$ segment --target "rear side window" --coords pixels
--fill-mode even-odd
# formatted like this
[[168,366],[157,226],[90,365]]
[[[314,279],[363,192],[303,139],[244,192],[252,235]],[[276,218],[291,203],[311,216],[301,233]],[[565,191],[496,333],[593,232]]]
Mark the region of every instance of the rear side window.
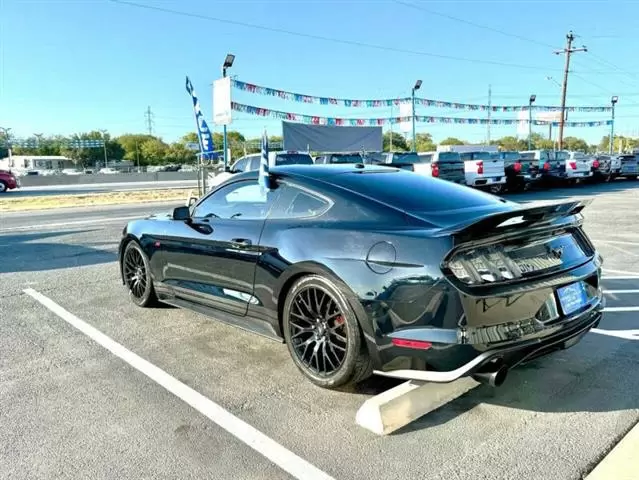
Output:
[[277,154],[275,158],[275,164],[278,166],[288,165],[303,164],[311,165],[314,164],[311,156],[307,154],[289,153],[284,153],[280,154]]
[[504,160],[511,161],[515,161],[519,159],[520,159],[520,154],[517,152],[503,152],[500,157]]
[[409,164],[417,163],[421,163],[419,155],[415,153],[393,153],[391,157],[391,163],[411,163]]
[[260,162],[260,156],[256,155],[249,157],[250,159],[250,164],[248,170],[250,171],[259,170]]
[[411,212],[430,212],[451,210],[501,204],[503,203],[499,198],[468,187],[456,185],[448,182],[439,182],[424,176],[401,170],[392,170],[388,172],[354,173],[341,174],[331,177],[331,182],[398,208]]

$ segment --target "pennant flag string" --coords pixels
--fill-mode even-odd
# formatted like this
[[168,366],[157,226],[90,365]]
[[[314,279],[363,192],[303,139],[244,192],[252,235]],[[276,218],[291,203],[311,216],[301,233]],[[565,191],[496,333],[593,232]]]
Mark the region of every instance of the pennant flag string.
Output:
[[[403,123],[412,121],[412,116],[377,118],[343,118],[314,116],[275,110],[248,105],[235,102],[231,102],[232,110],[247,114],[307,124],[343,126],[380,126]],[[458,124],[483,125],[507,125],[528,124],[528,120],[505,119],[468,118],[427,116],[419,115],[415,117],[416,122],[425,123]],[[612,120],[598,121],[564,122],[564,127],[594,127],[611,125]],[[559,122],[552,122],[537,120],[533,120],[532,125],[549,125],[558,126]]]
[[[300,103],[341,106],[342,107],[389,107],[412,102],[411,97],[407,97],[391,99],[349,99],[313,96],[275,89],[241,81],[231,78],[232,88],[251,93],[265,95],[293,101]],[[530,105],[508,106],[472,104],[435,100],[416,97],[415,101],[416,105],[431,107],[478,111],[512,112],[529,111]],[[608,106],[580,106],[576,107],[564,107],[567,112],[609,112],[613,109]],[[542,112],[561,111],[561,106],[532,106],[532,110]]]

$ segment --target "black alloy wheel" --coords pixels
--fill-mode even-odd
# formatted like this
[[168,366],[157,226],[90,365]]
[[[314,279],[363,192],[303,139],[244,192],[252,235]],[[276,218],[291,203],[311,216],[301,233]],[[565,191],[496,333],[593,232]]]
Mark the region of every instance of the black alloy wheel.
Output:
[[339,288],[326,278],[316,275],[311,275],[302,278],[295,283],[288,294],[284,307],[283,327],[285,340],[292,358],[299,370],[316,385],[326,388],[335,388],[360,382],[372,374],[371,361],[366,349],[362,342],[362,335],[355,313]]
[[136,305],[143,307],[155,306],[158,302],[153,286],[150,274],[149,262],[147,257],[137,242],[131,241],[126,247],[123,255],[122,264],[122,270],[127,288],[131,299]]

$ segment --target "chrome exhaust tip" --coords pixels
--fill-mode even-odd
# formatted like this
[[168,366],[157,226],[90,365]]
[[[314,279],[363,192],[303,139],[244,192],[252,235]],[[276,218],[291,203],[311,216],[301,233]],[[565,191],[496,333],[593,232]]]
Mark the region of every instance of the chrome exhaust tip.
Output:
[[504,366],[500,366],[497,370],[484,372],[478,372],[472,375],[472,378],[481,383],[489,385],[492,387],[497,387],[501,386],[504,382],[507,376],[508,372],[508,368]]

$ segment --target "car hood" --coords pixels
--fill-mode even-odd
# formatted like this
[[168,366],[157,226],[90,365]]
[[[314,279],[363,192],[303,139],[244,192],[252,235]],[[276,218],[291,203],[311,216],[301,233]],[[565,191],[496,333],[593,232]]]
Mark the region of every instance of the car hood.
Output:
[[152,214],[146,217],[147,220],[156,220],[161,221],[172,220],[173,216],[173,210],[167,210],[169,211],[157,212]]

